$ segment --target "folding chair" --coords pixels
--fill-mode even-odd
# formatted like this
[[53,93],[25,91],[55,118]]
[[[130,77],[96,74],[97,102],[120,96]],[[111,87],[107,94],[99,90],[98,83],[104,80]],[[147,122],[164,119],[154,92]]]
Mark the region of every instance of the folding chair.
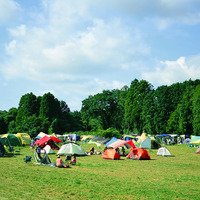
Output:
[[30,156],[26,156],[24,159],[24,161],[25,163],[30,162],[31,162],[32,157]]

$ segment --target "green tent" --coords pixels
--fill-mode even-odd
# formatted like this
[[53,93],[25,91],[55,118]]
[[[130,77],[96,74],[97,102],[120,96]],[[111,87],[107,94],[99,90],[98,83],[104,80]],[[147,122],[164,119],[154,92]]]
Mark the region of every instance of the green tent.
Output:
[[5,134],[1,137],[3,140],[3,145],[10,146],[22,146],[21,140],[17,138],[14,134]]
[[137,142],[138,142],[139,146],[139,148],[148,149],[159,149],[161,146],[155,138],[151,136],[152,137],[147,136],[146,133],[143,133],[140,137]]
[[34,151],[34,156],[36,163],[37,163],[41,165],[50,165],[51,163],[51,162],[47,154],[45,152],[43,157],[44,158],[40,159],[36,151]]

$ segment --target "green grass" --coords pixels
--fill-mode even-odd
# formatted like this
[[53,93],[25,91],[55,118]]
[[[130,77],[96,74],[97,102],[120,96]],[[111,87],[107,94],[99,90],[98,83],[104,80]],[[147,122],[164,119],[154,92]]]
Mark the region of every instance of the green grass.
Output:
[[[20,155],[0,157],[0,175],[0,200],[45,199],[51,200],[56,199],[111,199],[156,199],[160,200],[165,199],[200,199],[200,154],[195,154],[196,148],[190,148],[185,145],[177,145],[167,147],[174,157],[162,157],[156,155],[157,150],[148,150],[152,160],[145,161],[128,160],[123,157],[119,160],[103,160],[101,155],[96,155],[81,157],[77,157],[77,165],[70,168],[59,168],[47,166],[39,166],[33,164],[35,158],[32,158],[32,163],[26,163],[22,160],[26,155],[33,156],[33,150],[28,147],[22,147]],[[87,144],[81,144],[85,151],[89,151],[91,145]],[[56,155],[49,155],[52,162],[56,161]],[[103,146],[98,149],[95,145],[96,150],[103,150]]]

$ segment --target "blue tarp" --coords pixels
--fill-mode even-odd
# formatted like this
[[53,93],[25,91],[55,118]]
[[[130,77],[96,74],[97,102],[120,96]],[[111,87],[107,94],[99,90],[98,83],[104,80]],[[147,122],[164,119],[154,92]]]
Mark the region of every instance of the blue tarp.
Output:
[[170,137],[170,135],[168,134],[163,134],[159,135],[156,135],[156,137]]

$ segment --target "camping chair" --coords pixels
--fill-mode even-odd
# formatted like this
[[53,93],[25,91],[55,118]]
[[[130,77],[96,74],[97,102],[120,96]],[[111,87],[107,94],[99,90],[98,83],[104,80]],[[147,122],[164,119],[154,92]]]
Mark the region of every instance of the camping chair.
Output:
[[13,152],[14,154],[14,147],[12,146],[10,146],[8,150],[9,152]]
[[10,146],[8,150],[11,154],[12,152],[14,156],[15,155],[14,152],[14,147],[12,146]]
[[71,160],[71,155],[67,155],[65,160],[66,162]]
[[30,162],[31,162],[32,157],[30,156],[26,156],[24,159],[24,161],[25,163]]

